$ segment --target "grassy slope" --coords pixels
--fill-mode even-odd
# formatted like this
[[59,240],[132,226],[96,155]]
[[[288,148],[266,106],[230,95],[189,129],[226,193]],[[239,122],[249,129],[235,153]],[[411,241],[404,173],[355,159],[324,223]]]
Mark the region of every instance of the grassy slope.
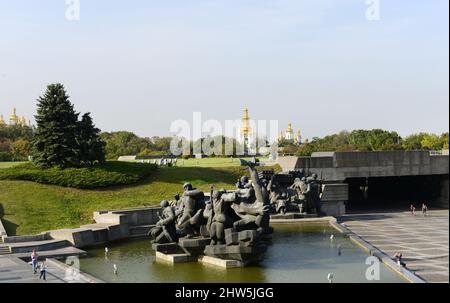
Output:
[[233,188],[237,178],[248,170],[241,167],[217,168],[188,168],[176,167],[174,168],[161,168],[151,177],[135,185],[93,190],[81,190],[41,184],[25,181],[0,181],[0,216],[4,214],[2,220],[7,230],[9,235],[18,235],[31,234],[52,229],[75,227],[92,222],[92,215],[93,211],[157,205],[161,199],[171,199],[173,195],[182,191],[182,184],[187,181],[191,182],[195,186],[205,191],[209,190],[209,186],[212,182],[217,187]]
[[27,162],[0,162],[0,169],[13,167],[16,166],[20,164],[23,164]]
[[0,180],[14,180],[31,181],[46,184],[50,184],[75,188],[88,189],[129,184],[133,184],[153,174],[158,167],[155,165],[136,163],[132,163],[113,161],[108,162],[87,168],[69,168],[65,169],[53,168],[48,168],[44,169],[30,163],[14,166],[10,168],[0,169]]

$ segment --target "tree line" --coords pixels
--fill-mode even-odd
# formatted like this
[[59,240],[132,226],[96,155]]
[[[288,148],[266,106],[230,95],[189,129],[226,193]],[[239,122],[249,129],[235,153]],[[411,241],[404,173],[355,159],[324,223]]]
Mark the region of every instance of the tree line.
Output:
[[[103,132],[96,128],[90,113],[86,113],[81,116],[75,110],[62,84],[53,84],[48,86],[44,94],[38,98],[37,113],[35,117],[36,126],[8,125],[0,125],[0,161],[26,161],[30,155],[37,165],[47,167],[70,167],[91,166],[97,163],[101,163],[108,159],[115,160],[120,156],[126,155],[149,156],[170,156],[172,137],[141,137],[129,131]],[[310,141],[300,145],[288,140],[283,140],[278,143],[282,153],[309,156],[314,152],[327,151],[374,151],[397,150],[440,150],[449,148],[449,136],[448,132],[438,135],[425,132],[402,137],[396,132],[379,129],[367,130],[344,131],[321,138],[315,137]],[[219,136],[211,138],[204,138],[191,142],[187,142],[189,155],[193,155],[195,151],[206,142],[216,139],[233,144],[232,155],[242,150],[241,144],[235,139]],[[225,154],[225,144],[221,144],[221,150],[212,150],[216,154]]]
[[410,135],[403,138],[396,131],[388,131],[380,129],[374,129],[372,130],[364,130],[344,131],[321,138],[315,137],[309,142],[300,145],[296,145],[291,142],[285,140],[279,143],[282,148],[282,152],[288,154],[294,154],[300,156],[310,156],[313,152],[330,151],[377,151],[400,150],[440,150],[449,148],[449,132],[438,135],[424,132]]

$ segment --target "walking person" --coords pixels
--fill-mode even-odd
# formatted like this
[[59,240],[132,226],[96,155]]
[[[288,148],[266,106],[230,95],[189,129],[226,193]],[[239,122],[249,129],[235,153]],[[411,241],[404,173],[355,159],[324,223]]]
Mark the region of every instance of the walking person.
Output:
[[39,279],[44,279],[42,280],[46,281],[46,267],[45,262],[42,262],[40,266],[40,274]]
[[412,203],[410,206],[410,210],[412,215],[415,215],[415,207]]
[[38,255],[36,251],[36,250],[33,249],[32,253],[31,254],[31,262],[33,270],[33,273],[36,274],[37,272],[38,259]]
[[422,205],[422,210],[423,216],[427,216],[427,212],[428,208],[424,202]]
[[398,265],[401,266],[406,267],[406,263],[403,262],[402,257],[402,253],[398,252],[394,255],[394,257]]

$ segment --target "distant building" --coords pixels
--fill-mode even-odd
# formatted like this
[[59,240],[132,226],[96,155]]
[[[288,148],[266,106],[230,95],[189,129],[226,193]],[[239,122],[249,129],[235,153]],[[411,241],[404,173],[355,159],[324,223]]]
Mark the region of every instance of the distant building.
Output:
[[[16,125],[27,126],[31,126],[31,122],[28,118],[28,122],[27,119],[23,116],[21,117],[17,115],[17,112],[15,107],[14,107],[11,114],[9,118],[9,125]],[[0,115],[0,126],[5,126],[7,125],[5,120],[4,119],[3,115]]]
[[254,133],[251,127],[250,126],[250,118],[248,108],[244,109],[244,113],[242,119],[242,123],[240,131],[240,137],[239,139],[240,143],[244,145],[244,153],[247,154],[253,153],[252,146],[252,144],[254,140]]
[[278,141],[284,141],[282,140],[291,141],[296,145],[300,145],[303,143],[302,140],[301,132],[299,129],[296,134],[292,126],[292,123],[290,123],[289,122],[288,127],[285,132],[280,132],[278,139]]

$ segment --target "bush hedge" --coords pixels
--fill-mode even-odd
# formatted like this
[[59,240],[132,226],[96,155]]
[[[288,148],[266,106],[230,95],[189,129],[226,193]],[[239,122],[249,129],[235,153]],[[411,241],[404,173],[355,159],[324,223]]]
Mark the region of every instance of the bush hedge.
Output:
[[32,163],[28,163],[0,170],[0,180],[23,180],[36,182],[45,184],[49,184],[82,189],[89,189],[112,186],[130,184],[135,183],[149,176],[157,169],[156,165],[141,163],[137,163],[109,161],[105,163],[86,168],[68,168],[64,169],[56,168],[43,168],[36,166]]
[[0,162],[9,162],[13,160],[13,158],[11,154],[6,152],[0,152]]

